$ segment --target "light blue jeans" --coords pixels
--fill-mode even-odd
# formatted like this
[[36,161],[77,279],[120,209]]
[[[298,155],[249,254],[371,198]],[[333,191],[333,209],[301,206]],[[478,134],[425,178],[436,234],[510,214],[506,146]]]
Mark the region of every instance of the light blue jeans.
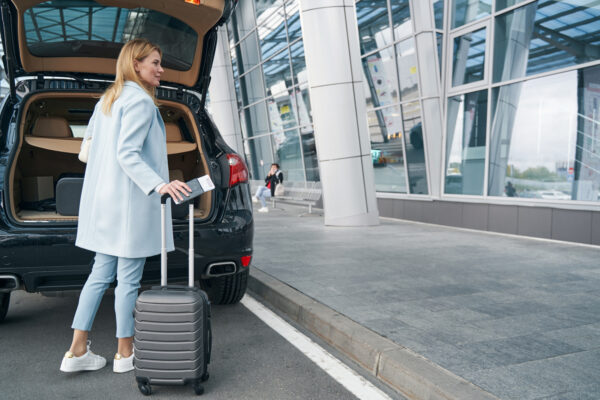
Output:
[[262,207],[266,207],[266,198],[270,198],[271,196],[271,189],[266,187],[267,186],[262,186],[258,188],[256,193],[255,196],[256,197],[260,200]]
[[116,333],[116,338],[126,338],[134,336],[134,318],[133,313],[145,262],[145,258],[126,258],[113,256],[100,253],[96,253],[95,260],[92,270],[81,292],[77,309],[73,321],[72,328],[84,331],[90,331],[97,311],[105,291],[116,278],[118,282],[114,292],[115,297]]

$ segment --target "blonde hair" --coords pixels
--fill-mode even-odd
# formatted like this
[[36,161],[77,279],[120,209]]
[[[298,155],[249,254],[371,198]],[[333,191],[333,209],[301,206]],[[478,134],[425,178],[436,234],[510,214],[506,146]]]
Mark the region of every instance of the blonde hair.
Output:
[[140,85],[148,94],[153,100],[155,104],[157,103],[154,91],[154,88],[148,88],[141,80],[135,70],[134,65],[134,59],[140,62],[154,51],[157,51],[162,58],[162,51],[158,46],[143,38],[137,38],[127,42],[122,48],[120,52],[117,60],[115,82],[108,87],[103,96],[102,109],[105,115],[110,115],[112,105],[118,98],[121,94],[125,81],[133,81]]

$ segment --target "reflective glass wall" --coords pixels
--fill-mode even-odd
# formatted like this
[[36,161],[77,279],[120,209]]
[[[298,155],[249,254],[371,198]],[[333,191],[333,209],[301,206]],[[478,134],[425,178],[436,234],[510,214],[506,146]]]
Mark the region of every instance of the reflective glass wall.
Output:
[[506,197],[561,201],[600,202],[600,2],[591,0],[446,0],[450,7],[445,84],[446,99],[445,166],[444,193],[450,195],[474,195],[493,198]]
[[279,163],[287,181],[319,181],[319,175],[304,54],[299,15],[299,0],[242,0],[227,25],[238,106],[243,133],[245,153],[252,179],[264,179],[272,162]]
[[[430,185],[441,185],[444,197],[471,196],[482,200],[506,197],[569,202],[599,202],[600,197],[600,2],[595,0],[425,0],[431,7],[432,25],[436,34],[445,127],[442,132],[424,132],[421,89],[418,76],[419,58],[411,16],[411,0],[356,0],[356,9],[362,61],[371,149],[377,192],[427,194]],[[291,180],[319,180],[318,170],[297,0],[251,0],[240,3],[228,27],[238,102],[248,162],[254,179],[262,179],[271,161],[279,162]],[[443,181],[428,182],[424,134],[443,136]]]
[[375,177],[375,187],[378,192],[415,193],[424,194],[428,193],[422,132],[421,111],[419,100],[419,84],[417,76],[417,57],[408,0],[357,0],[356,5],[356,15],[358,25],[367,107],[367,117],[371,142],[371,155]]
[[[367,108],[367,117],[371,142],[371,152],[377,192],[428,194],[427,173],[425,159],[420,96],[418,77],[418,63],[409,0],[357,0],[356,5],[356,14],[358,23]],[[435,24],[438,37],[438,58],[441,58],[442,46],[444,0],[424,0],[430,2],[435,15]]]

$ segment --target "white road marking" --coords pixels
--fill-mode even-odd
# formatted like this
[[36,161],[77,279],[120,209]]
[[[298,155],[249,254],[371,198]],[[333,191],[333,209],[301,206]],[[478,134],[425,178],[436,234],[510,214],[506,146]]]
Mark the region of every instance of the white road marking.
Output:
[[390,400],[392,399],[364,378],[348,367],[316,343],[289,324],[284,320],[250,296],[247,293],[240,302],[250,311],[288,341],[353,394],[360,399],[377,400],[381,399]]

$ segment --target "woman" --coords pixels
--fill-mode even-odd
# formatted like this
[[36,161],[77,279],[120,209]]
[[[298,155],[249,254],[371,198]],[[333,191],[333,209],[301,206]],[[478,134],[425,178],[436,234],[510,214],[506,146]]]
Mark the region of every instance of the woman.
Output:
[[275,196],[275,189],[278,184],[283,182],[283,174],[280,170],[279,164],[273,163],[271,166],[270,170],[265,179],[265,186],[259,187],[255,195],[255,199],[261,202],[262,207],[257,210],[260,212],[268,212],[268,208],[266,206],[266,198],[273,197]]
[[[168,171],[165,128],[156,104],[154,89],[160,84],[162,52],[157,46],[144,39],[134,39],[124,45],[118,57],[115,82],[108,88],[96,106],[86,131],[84,141],[91,140],[81,199],[76,246],[96,252],[94,265],[81,293],[72,326],[74,330],[72,345],[62,360],[61,371],[70,372],[99,369],[105,366],[106,359],[89,351],[88,335],[104,292],[116,277],[118,283],[115,290],[116,335],[118,339],[118,349],[114,358],[113,372],[126,372],[133,369],[133,345],[134,325],[133,312],[146,257],[158,254],[161,249],[160,226],[160,195],[167,193],[174,199],[182,200],[192,190],[184,183],[176,180],[168,183]],[[167,219],[167,251],[174,250],[171,220]]]

